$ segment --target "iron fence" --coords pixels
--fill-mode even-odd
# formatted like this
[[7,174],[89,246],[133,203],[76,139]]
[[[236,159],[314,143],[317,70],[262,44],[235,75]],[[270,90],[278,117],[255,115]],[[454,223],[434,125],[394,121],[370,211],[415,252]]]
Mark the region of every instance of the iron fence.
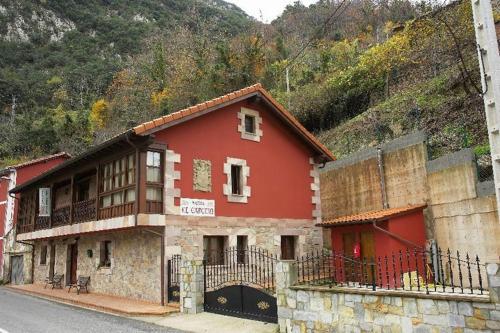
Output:
[[204,260],[205,288],[208,290],[215,290],[224,286],[236,283],[257,287],[272,293],[275,291],[274,274],[274,270],[277,260],[277,256],[267,250],[252,246],[247,247],[229,247],[222,250],[209,251],[205,251]]
[[299,258],[295,262],[297,274],[297,284],[302,285],[321,285],[347,287],[366,288],[373,289],[420,291],[428,293],[445,293],[484,294],[483,276],[486,276],[485,265],[481,263],[478,256],[472,257],[468,254],[462,255],[458,252],[452,253],[449,249],[443,252],[439,247],[433,251],[427,251],[419,249],[406,249],[386,255],[369,258],[353,258],[338,252],[312,252]]

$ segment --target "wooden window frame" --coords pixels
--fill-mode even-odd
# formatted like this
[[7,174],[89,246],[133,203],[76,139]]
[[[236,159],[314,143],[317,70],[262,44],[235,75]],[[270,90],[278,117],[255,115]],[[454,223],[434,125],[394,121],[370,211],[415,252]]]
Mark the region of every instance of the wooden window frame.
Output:
[[[106,209],[132,203],[133,202],[137,202],[137,196],[134,201],[126,202],[126,191],[132,189],[136,189],[136,179],[135,175],[137,164],[135,152],[129,152],[101,163],[99,168],[100,170],[99,181],[98,188],[99,186],[98,204],[100,209]],[[102,204],[102,199],[110,195],[111,205],[104,207]],[[121,194],[121,203],[115,203],[115,194],[119,193]],[[117,162],[120,167],[117,173],[115,166]],[[106,192],[105,189],[105,184],[109,182],[110,186],[109,190],[106,185]],[[133,167],[131,169],[129,162],[134,161]],[[133,182],[130,182],[129,177],[131,174],[133,178]],[[116,185],[116,180],[118,176],[119,186]],[[124,160],[124,164],[122,167],[122,160]],[[133,159],[129,159],[131,155]],[[108,173],[110,167],[111,172]]]
[[[165,151],[161,149],[149,148],[146,151],[146,157],[144,162],[145,178],[145,190],[144,195],[146,203],[147,211],[149,213],[158,213],[162,214],[163,210],[164,184],[165,175],[164,174],[165,162],[164,164],[165,155]],[[149,167],[158,168],[160,173],[160,181],[156,182],[148,181],[147,176]],[[156,153],[160,154],[160,163],[159,167],[151,166],[148,165],[148,160],[147,156],[149,152]],[[161,194],[160,200],[151,200],[147,199],[147,194],[148,188],[152,188],[159,189]],[[155,205],[157,208],[153,208]],[[162,209],[158,209],[159,206]]]

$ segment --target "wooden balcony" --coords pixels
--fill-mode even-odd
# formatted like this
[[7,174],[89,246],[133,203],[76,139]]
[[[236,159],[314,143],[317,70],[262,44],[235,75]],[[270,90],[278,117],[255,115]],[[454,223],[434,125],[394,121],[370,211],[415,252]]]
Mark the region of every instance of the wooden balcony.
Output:
[[[55,233],[65,230],[79,230],[79,226],[71,226],[82,223],[122,218],[129,223],[131,216],[135,218],[140,214],[163,214],[164,168],[163,164],[155,165],[148,165],[148,154],[156,154],[154,161],[163,161],[162,152],[166,147],[161,146],[149,147],[150,141],[137,138],[143,144],[130,146],[130,142],[126,140],[111,145],[105,150],[94,152],[83,160],[58,168],[44,176],[19,187],[20,201],[18,219],[16,223],[18,234],[38,232],[38,234],[48,235],[51,228],[58,228]],[[40,216],[39,211],[45,212],[50,211],[50,216]],[[99,223],[99,227],[106,228],[105,224]],[[154,188],[153,192],[147,191]],[[81,227],[86,230],[86,226]]]

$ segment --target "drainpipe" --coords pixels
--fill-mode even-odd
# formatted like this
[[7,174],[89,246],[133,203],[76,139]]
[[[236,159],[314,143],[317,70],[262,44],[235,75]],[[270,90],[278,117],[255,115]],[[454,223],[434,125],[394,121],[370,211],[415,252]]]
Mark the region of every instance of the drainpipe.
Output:
[[377,157],[379,174],[382,198],[383,209],[385,209],[389,208],[386,190],[385,176],[384,174],[383,153],[382,148],[378,146],[377,151]]
[[145,231],[151,233],[160,237],[161,239],[161,278],[160,276],[161,284],[161,305],[164,306],[165,304],[165,275],[165,242],[164,237],[165,239],[165,233],[164,228],[162,233],[147,229],[145,229]]

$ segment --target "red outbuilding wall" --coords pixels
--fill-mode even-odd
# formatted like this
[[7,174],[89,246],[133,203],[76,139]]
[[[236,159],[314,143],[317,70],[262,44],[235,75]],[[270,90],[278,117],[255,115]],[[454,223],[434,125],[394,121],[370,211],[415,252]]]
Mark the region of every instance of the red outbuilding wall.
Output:
[[[176,181],[175,188],[181,188],[181,197],[203,199],[214,199],[216,203],[216,216],[311,219],[313,207],[311,199],[313,192],[311,188],[312,178],[310,174],[312,167],[308,160],[313,154],[309,147],[265,105],[252,103],[245,100],[204,115],[186,122],[155,133],[157,141],[167,144],[168,148],[181,155],[181,163],[175,166],[181,173],[181,179]],[[246,203],[230,203],[223,193],[223,186],[227,181],[227,176],[223,172],[223,165],[228,157],[245,159],[250,169],[250,174],[247,185],[251,187],[251,196]],[[263,132],[260,143],[243,139],[237,130],[240,121],[237,115],[242,106],[259,111],[262,121],[261,128]],[[193,159],[211,160],[212,170],[212,191],[208,193],[193,191]]]
[[[372,224],[361,224],[333,227],[331,230],[332,248],[337,252],[343,252],[343,233],[359,233],[365,231],[373,232],[375,248],[375,255],[380,256],[389,255],[393,253],[412,248],[409,244],[403,242],[385,233],[374,228]],[[418,211],[402,216],[391,218],[387,221],[377,223],[377,225],[386,230],[421,247],[425,247],[426,237],[423,211]],[[361,251],[361,256],[364,256],[363,251]]]
[[[361,224],[333,227],[331,231],[332,249],[337,253],[344,253],[343,240],[343,233],[355,233],[359,242],[359,236],[361,232],[372,232],[373,238],[377,274],[383,273],[377,276],[382,277],[381,281],[384,286],[388,283],[386,278],[385,255],[388,259],[389,283],[393,287],[393,267],[392,258],[393,254],[396,267],[396,272],[400,272],[399,250],[403,253],[402,261],[405,272],[410,271],[415,271],[417,265],[413,254],[415,248],[411,245],[374,228],[372,224]],[[420,247],[420,250],[425,249],[426,241],[424,218],[422,211],[416,211],[403,216],[390,218],[386,221],[377,223],[378,226]],[[418,261],[418,268],[419,272],[423,272],[423,259],[419,254]],[[406,250],[410,250],[410,256],[409,265],[406,255]],[[361,245],[361,258],[367,256]],[[378,258],[380,258],[380,267],[378,264]]]

